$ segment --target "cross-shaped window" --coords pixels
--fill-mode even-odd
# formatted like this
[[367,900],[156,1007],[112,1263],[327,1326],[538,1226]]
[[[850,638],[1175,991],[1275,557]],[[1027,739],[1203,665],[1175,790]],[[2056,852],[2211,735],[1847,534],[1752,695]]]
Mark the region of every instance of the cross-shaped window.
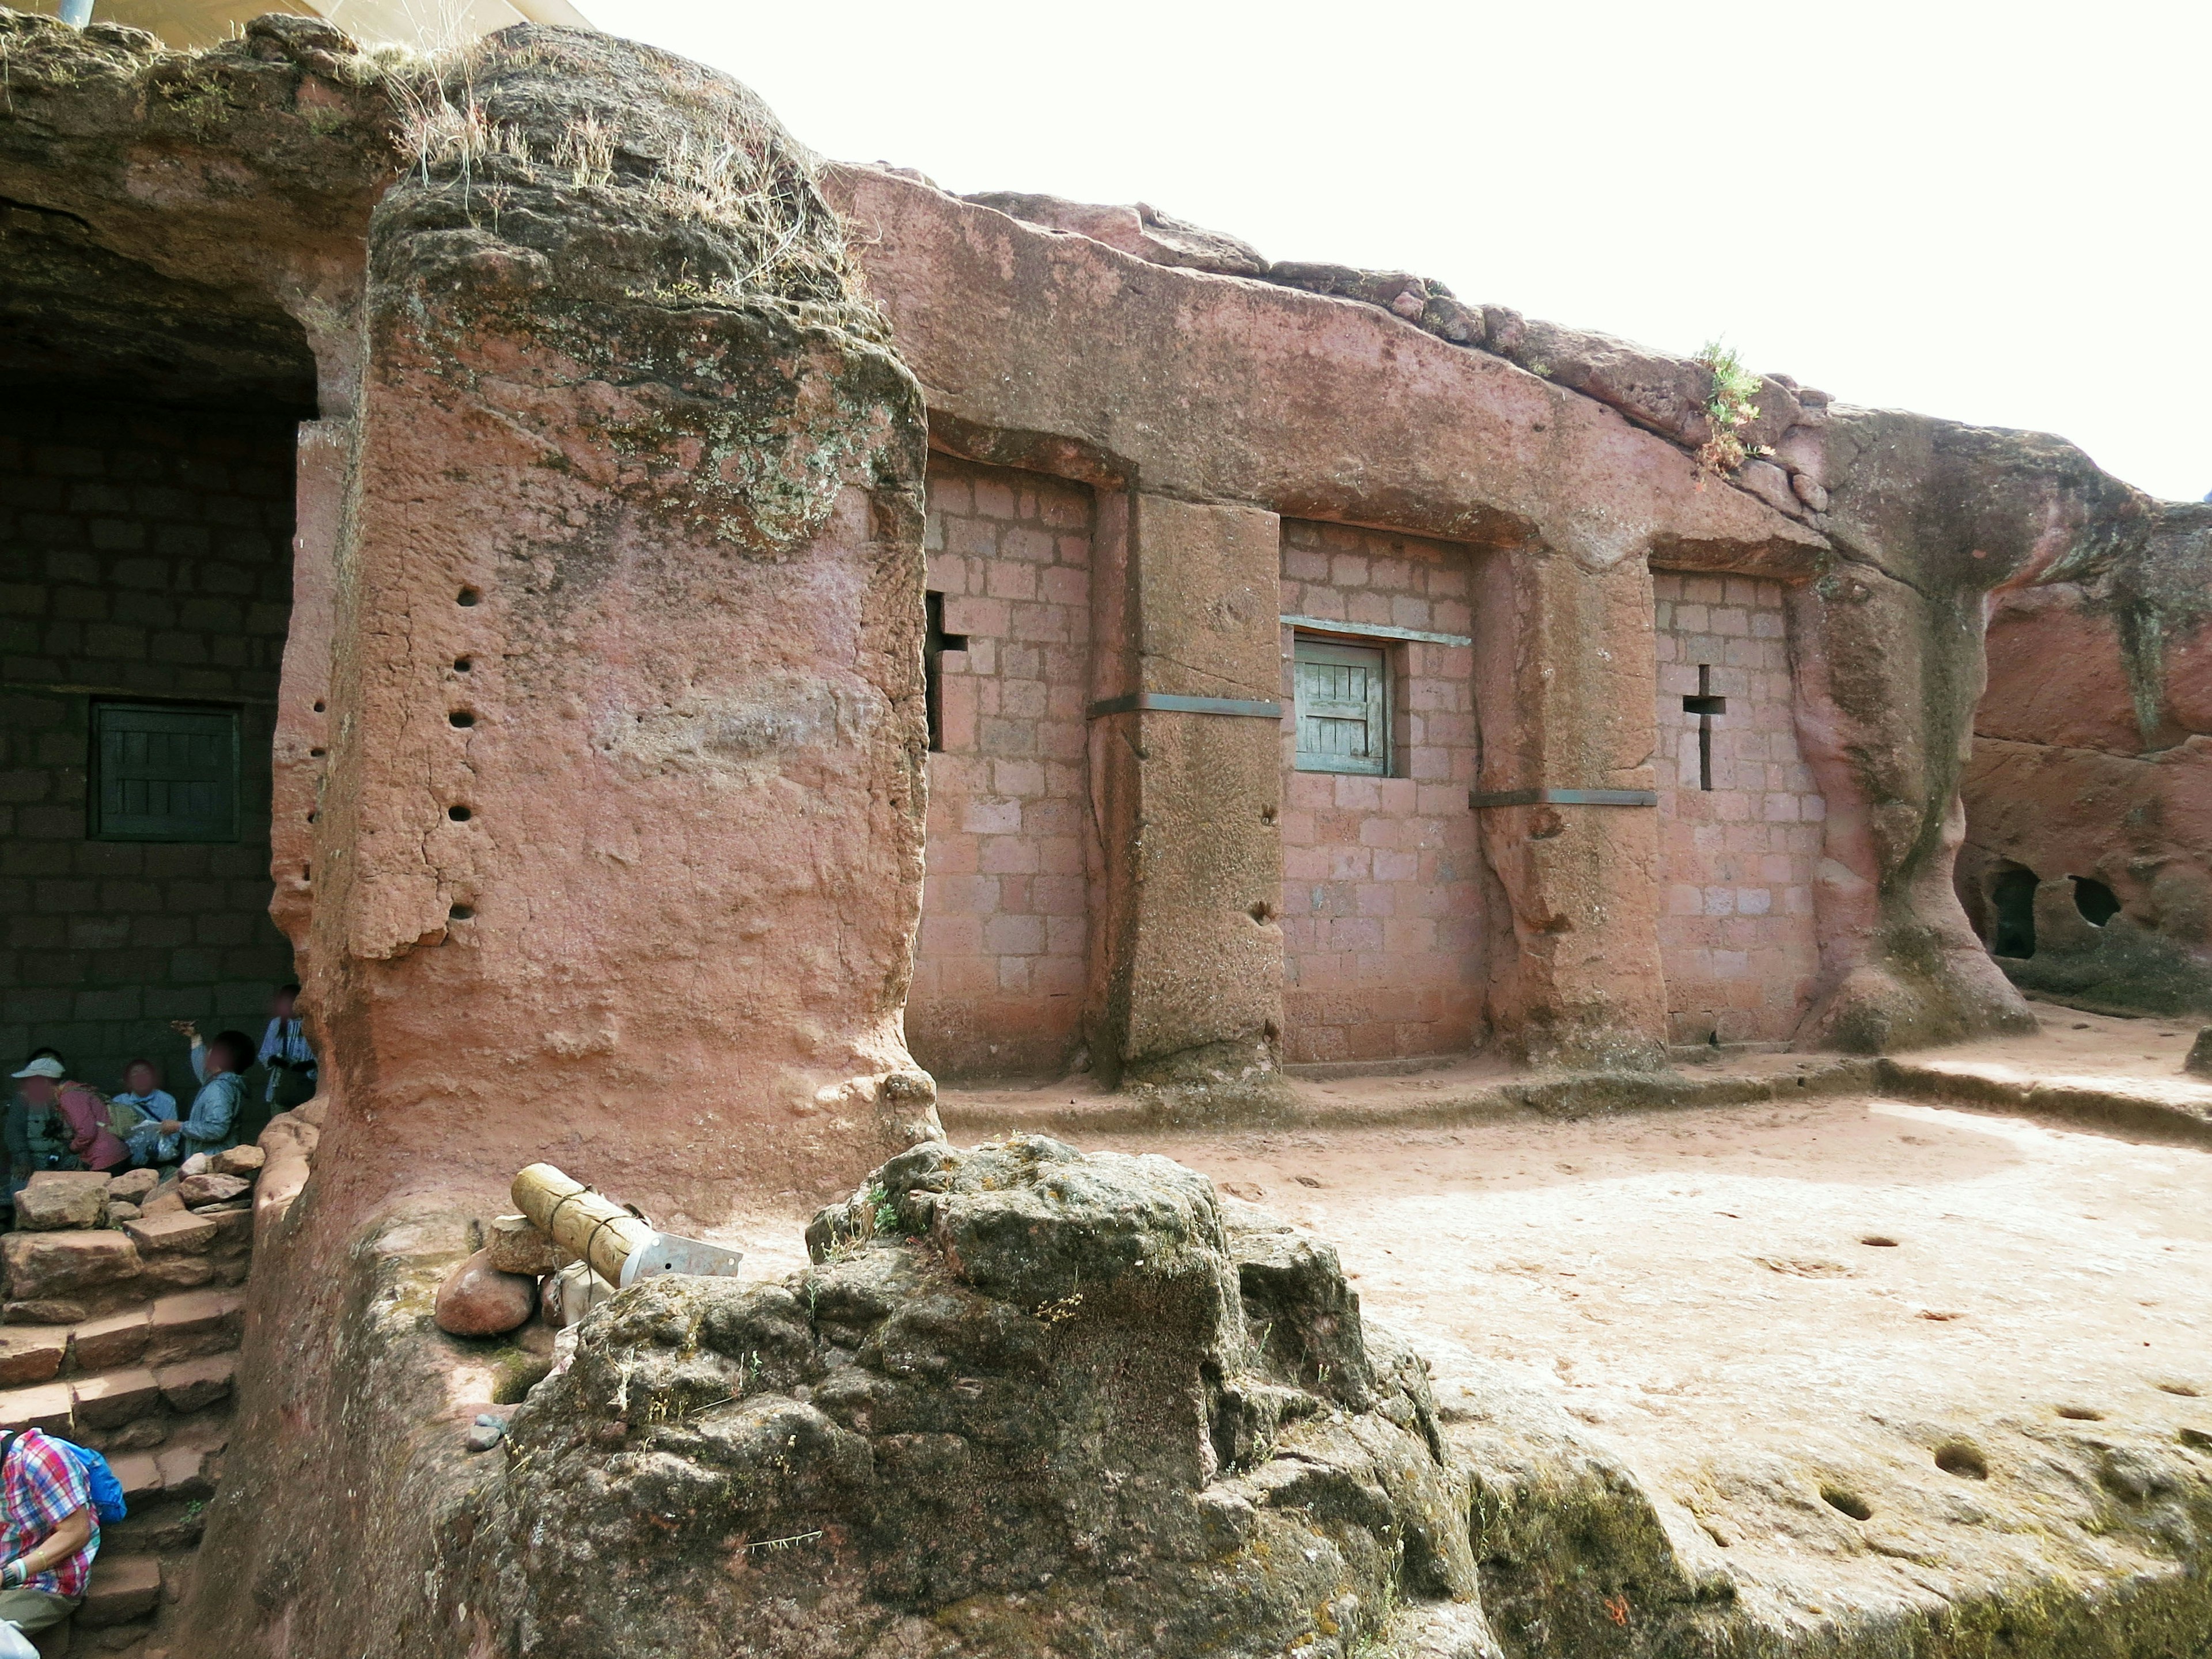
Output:
[[1698,719],[1700,789],[1708,793],[1713,789],[1712,754],[1713,719],[1726,713],[1726,698],[1711,692],[1711,665],[1698,665],[1698,692],[1682,697],[1684,711]]
[[931,751],[942,751],[944,745],[942,704],[942,655],[947,652],[966,652],[969,640],[965,635],[947,634],[944,627],[944,593],[928,591],[926,594],[925,678],[925,702],[928,736],[927,745]]

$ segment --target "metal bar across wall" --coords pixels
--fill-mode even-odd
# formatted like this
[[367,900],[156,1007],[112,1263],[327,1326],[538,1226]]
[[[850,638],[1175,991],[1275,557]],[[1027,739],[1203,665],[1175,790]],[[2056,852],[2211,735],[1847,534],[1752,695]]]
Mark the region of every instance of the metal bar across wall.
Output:
[[1092,702],[1087,711],[1091,719],[1136,711],[1191,713],[1280,720],[1284,711],[1279,702],[1242,700],[1149,692],[1135,692]]
[[1498,792],[1470,792],[1469,801],[1470,809],[1546,805],[1577,805],[1636,807],[1656,807],[1657,795],[1655,790],[1620,789],[1530,788]]
[[1418,630],[1386,625],[1358,623],[1297,615],[1283,615],[1279,619],[1282,625],[1346,636],[1428,643],[1449,647],[1466,647],[1472,644],[1471,636]]

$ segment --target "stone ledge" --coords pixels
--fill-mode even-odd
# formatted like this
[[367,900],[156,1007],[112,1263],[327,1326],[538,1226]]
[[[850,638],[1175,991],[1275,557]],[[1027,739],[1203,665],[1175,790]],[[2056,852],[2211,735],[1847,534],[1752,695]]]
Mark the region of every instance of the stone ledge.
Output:
[[2212,1143],[2212,1086],[2184,1080],[2034,1075],[1986,1061],[1831,1057],[1764,1073],[1587,1073],[1439,1083],[1431,1093],[1371,1103],[1332,1102],[1295,1089],[1266,1101],[1182,1097],[1166,1089],[1073,1098],[1057,1091],[1036,1104],[1009,1099],[1003,1094],[967,1100],[949,1091],[938,1105],[947,1133],[957,1137],[1007,1131],[1092,1134],[1256,1127],[1441,1127],[1509,1120],[1530,1112],[1554,1119],[1573,1119],[1609,1112],[1766,1104],[1859,1093],[1887,1094],[1958,1106],[2001,1109],[2097,1129],[2172,1137],[2197,1144]]

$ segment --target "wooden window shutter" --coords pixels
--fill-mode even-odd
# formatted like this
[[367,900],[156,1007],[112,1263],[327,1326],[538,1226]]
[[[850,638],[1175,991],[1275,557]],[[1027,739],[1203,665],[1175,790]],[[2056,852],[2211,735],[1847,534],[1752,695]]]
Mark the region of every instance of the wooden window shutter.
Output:
[[189,709],[162,706],[97,702],[93,705],[90,836],[100,840],[228,843],[239,838],[240,735],[238,711]]
[[1295,641],[1294,655],[1297,769],[1379,775],[1389,772],[1388,659],[1383,650],[1301,636]]

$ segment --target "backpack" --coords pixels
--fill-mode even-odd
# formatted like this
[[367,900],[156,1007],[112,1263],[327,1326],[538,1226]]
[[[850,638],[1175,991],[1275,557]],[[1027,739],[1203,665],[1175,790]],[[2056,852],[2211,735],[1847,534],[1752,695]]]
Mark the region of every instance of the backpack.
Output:
[[[52,1436],[46,1437],[75,1459],[87,1481],[92,1506],[100,1522],[111,1525],[125,1519],[128,1512],[124,1491],[104,1455],[100,1452]],[[0,1472],[4,1472],[6,1460],[22,1431],[10,1431],[0,1443]]]
[[127,1143],[137,1128],[151,1120],[149,1115],[136,1104],[118,1099],[111,1099],[106,1103],[107,1126],[110,1133]]

